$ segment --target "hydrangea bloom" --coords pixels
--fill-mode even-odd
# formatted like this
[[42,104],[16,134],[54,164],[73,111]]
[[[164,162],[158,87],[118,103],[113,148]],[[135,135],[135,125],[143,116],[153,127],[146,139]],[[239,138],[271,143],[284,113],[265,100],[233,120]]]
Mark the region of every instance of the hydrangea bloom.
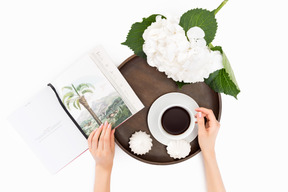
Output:
[[[144,44],[143,45],[143,50],[147,56],[147,61],[150,66],[155,67],[161,72],[165,72],[167,76],[175,81],[181,81],[188,83],[203,82],[204,78],[208,78],[210,73],[223,68],[222,59],[222,54],[218,51],[212,51],[206,46],[205,35],[204,31],[198,27],[193,27],[187,31],[187,38],[185,32],[177,20],[162,19],[160,15],[156,17],[156,22],[152,23],[143,33]],[[187,39],[188,36],[189,42]]]

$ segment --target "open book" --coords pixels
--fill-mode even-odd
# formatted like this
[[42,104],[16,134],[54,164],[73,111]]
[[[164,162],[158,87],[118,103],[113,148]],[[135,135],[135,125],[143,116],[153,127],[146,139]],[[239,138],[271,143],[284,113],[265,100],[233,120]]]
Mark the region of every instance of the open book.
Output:
[[109,58],[102,47],[98,47],[77,61],[61,74],[52,82],[10,116],[10,121],[15,128],[28,144],[48,169],[53,173],[57,172],[88,149],[87,140],[90,133],[100,125],[106,121],[110,122],[114,129],[134,114],[141,110],[144,106],[129,85],[115,65]]

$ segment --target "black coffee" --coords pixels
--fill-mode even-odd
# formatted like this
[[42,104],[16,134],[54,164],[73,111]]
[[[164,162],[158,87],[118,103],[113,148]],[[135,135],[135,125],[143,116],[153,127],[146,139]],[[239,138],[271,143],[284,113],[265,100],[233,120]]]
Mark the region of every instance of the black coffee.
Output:
[[184,133],[188,128],[190,124],[190,116],[188,112],[186,110],[181,107],[171,107],[164,112],[161,119],[161,123],[164,130],[170,134],[174,135],[178,135]]

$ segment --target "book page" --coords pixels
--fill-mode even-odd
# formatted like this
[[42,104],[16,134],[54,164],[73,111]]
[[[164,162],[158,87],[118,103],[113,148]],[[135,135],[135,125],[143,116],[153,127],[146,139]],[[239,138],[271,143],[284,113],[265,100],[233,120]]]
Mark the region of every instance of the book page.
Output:
[[66,165],[86,150],[88,147],[86,139],[67,115],[59,103],[54,92],[50,87],[47,86],[32,98],[27,103],[12,114],[9,118],[10,122],[31,148],[37,156],[49,170],[53,173],[57,172]]
[[91,51],[89,55],[91,58],[106,77],[114,88],[115,88],[122,97],[122,98],[126,104],[133,114],[137,113],[140,109],[141,110],[144,106],[135,93],[118,69],[101,46],[99,46]]
[[101,47],[94,50],[96,55],[88,54],[78,60],[67,69],[56,79],[51,83],[55,88],[58,94],[68,111],[73,117],[87,137],[88,137],[93,130],[97,128],[106,121],[112,124],[112,128],[115,128],[144,107],[140,100],[135,94],[115,65],[109,58]]

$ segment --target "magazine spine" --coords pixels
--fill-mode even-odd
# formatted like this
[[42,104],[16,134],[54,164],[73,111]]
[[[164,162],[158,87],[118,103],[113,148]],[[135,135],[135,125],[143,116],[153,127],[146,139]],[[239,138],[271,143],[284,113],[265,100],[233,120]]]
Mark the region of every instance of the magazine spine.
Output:
[[58,94],[54,86],[50,83],[46,86],[49,86],[54,92],[61,106],[66,113],[76,126],[78,129],[87,140],[88,138],[87,136],[81,128],[79,124],[77,122],[69,112],[66,107],[65,107]]

